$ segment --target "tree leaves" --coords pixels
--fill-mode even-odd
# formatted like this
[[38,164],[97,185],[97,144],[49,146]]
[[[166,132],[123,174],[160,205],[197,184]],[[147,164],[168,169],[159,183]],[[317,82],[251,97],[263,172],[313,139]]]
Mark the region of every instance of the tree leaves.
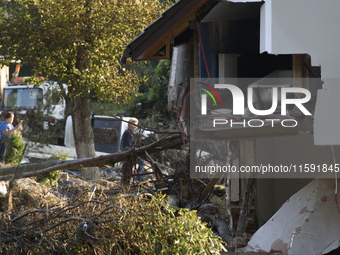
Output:
[[148,25],[160,16],[166,6],[155,0],[75,0],[19,0],[9,1],[1,0],[0,9],[0,53],[7,56],[0,60],[1,65],[13,59],[20,59],[22,64],[31,66],[36,75],[42,75],[46,77],[54,77],[67,83],[71,88],[68,95],[70,97],[93,91],[99,100],[128,102],[136,93],[141,80],[133,70],[123,70],[119,63],[119,59],[127,44]]

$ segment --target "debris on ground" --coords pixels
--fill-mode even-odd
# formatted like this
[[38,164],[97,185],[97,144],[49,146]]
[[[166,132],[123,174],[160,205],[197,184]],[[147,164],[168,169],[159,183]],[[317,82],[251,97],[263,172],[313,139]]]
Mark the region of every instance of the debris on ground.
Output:
[[[45,254],[59,253],[104,254],[172,254],[195,254],[199,253],[220,254],[220,251],[226,251],[220,238],[216,237],[210,229],[206,227],[206,223],[202,223],[196,212],[171,206],[167,201],[171,198],[165,194],[154,192],[155,183],[147,181],[133,184],[128,188],[122,187],[119,181],[111,181],[103,179],[98,182],[84,181],[66,174],[61,174],[66,179],[60,179],[57,187],[39,183],[33,178],[26,178],[17,180],[11,192],[13,200],[12,209],[3,213],[0,225],[2,233],[0,244],[1,254],[16,254],[20,253]],[[0,198],[2,206],[6,203],[8,196]]]

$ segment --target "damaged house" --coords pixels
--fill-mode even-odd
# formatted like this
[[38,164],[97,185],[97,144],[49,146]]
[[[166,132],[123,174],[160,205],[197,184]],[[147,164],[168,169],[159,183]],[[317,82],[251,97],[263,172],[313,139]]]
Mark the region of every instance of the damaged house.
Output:
[[[169,108],[175,109],[183,122],[184,130],[190,138],[190,143],[216,144],[225,140],[229,151],[221,161],[240,170],[243,165],[260,170],[255,177],[251,172],[234,172],[228,175],[229,191],[227,195],[231,208],[241,209],[250,180],[256,177],[254,204],[250,202],[248,210],[256,211],[257,230],[242,251],[246,252],[292,254],[329,254],[340,246],[340,211],[337,203],[337,176],[340,160],[340,115],[339,111],[340,79],[340,51],[338,45],[340,33],[337,27],[340,22],[340,2],[327,0],[323,1],[293,0],[232,0],[179,0],[141,34],[127,45],[121,59],[124,64],[129,57],[134,61],[153,59],[167,59],[172,61],[168,92]],[[244,107],[236,114],[236,92],[243,95]],[[237,230],[231,223],[228,230],[235,235],[243,234],[246,226]],[[237,87],[220,87],[215,84],[230,84]],[[260,109],[264,112],[269,109],[267,116],[258,114]],[[213,126],[217,117],[221,125]],[[262,174],[269,169],[270,174]],[[231,121],[237,124],[231,127]]]

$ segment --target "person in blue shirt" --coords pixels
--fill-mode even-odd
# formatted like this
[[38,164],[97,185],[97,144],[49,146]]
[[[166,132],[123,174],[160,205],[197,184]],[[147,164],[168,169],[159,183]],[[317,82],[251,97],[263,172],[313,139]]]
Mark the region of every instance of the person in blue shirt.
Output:
[[13,123],[14,118],[14,114],[11,112],[7,112],[4,117],[4,121],[0,124],[0,163],[2,163],[4,159],[4,157],[6,150],[6,138],[9,137],[17,130],[21,131],[22,129],[22,125],[21,123],[18,125],[14,127],[12,123]]
[[[129,119],[129,122],[128,127],[123,134],[122,138],[121,149],[122,151],[126,151],[130,149],[133,145],[134,147],[136,143],[136,138],[134,132],[136,130],[138,122],[138,119],[133,117]],[[137,172],[138,173],[142,173],[144,170],[144,160],[138,157],[137,162],[139,165]],[[137,176],[137,180],[139,181],[143,181],[143,177],[141,176]]]

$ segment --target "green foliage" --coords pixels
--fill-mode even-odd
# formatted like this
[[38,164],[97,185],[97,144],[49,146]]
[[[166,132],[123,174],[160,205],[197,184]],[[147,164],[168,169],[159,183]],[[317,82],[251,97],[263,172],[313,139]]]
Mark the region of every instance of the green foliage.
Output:
[[144,119],[143,125],[157,125],[159,118],[169,120],[174,120],[174,116],[167,110],[167,93],[169,78],[171,62],[166,60],[157,61],[155,60],[135,63],[129,67],[135,71],[142,81],[140,86],[138,95],[128,104],[120,106],[114,102],[110,103],[100,102],[95,96],[91,102],[91,111],[96,114],[111,115],[135,116],[141,119]]
[[24,149],[25,145],[25,144],[22,140],[22,136],[20,132],[14,132],[10,138],[8,140],[8,147],[7,152],[5,156],[5,162],[7,163],[16,164],[20,163],[23,158],[22,153]]
[[51,185],[52,186],[58,186],[58,181],[60,177],[61,170],[55,170],[57,171],[53,171],[46,174],[44,174],[38,178],[38,182],[43,183],[41,184],[46,184],[48,181]]
[[[120,240],[125,240],[125,242],[118,242],[114,250],[118,251],[119,247],[128,254],[130,254],[136,251],[134,246],[138,247],[139,254],[219,254],[219,250],[223,250],[222,241],[218,238],[213,236],[211,229],[207,228],[205,223],[202,223],[195,211],[189,211],[188,209],[174,208],[166,202],[169,198],[165,195],[157,195],[148,200],[144,200],[140,198],[134,201],[129,201],[128,205],[125,205],[126,211],[122,212],[123,218],[117,222],[111,223],[109,228],[115,233],[121,236]],[[133,246],[126,245],[133,242]]]
[[97,115],[105,115],[118,116],[125,113],[123,108],[117,105],[116,103],[112,102],[111,103],[92,100],[90,102],[91,112]]
[[[130,109],[134,114],[133,115],[141,116],[144,118],[153,114],[158,114],[160,118],[171,119],[171,115],[168,111],[167,106],[167,94],[171,62],[166,60],[160,60],[155,68],[151,65],[146,66],[146,72],[145,76],[147,79],[140,88],[140,93],[134,101],[135,102]],[[140,107],[137,106],[137,103],[141,103]],[[149,69],[153,69],[152,71]]]
[[169,205],[166,201],[168,197],[164,195],[153,196],[150,201],[136,201],[136,207],[134,213],[130,212],[126,215],[125,219],[120,222],[120,227],[128,238],[137,241],[141,254],[219,254],[219,251],[222,250],[222,243],[219,238],[213,236],[211,229],[207,228],[205,223],[201,222],[195,211],[189,211],[188,209],[174,208]]
[[[17,221],[13,224],[8,224],[8,232],[16,234],[18,239],[13,238],[5,242],[0,242],[0,252],[4,253],[4,247],[12,250],[6,254],[26,254],[29,250],[29,254],[133,254],[172,255],[209,254],[220,254],[220,251],[226,251],[220,238],[214,236],[212,230],[206,227],[206,224],[201,222],[195,211],[172,207],[167,201],[170,197],[160,194],[146,198],[129,194],[112,196],[98,197],[91,201],[83,200],[88,192],[82,192],[86,194],[80,200],[65,207],[50,209],[42,208],[34,213],[29,213],[23,209],[17,210],[13,217],[21,217],[22,221]],[[28,244],[26,240],[36,233],[43,233],[32,238]],[[22,231],[17,233],[13,229]]]
[[[45,184],[49,181],[49,182],[51,185],[52,186],[58,186],[58,181],[60,177],[60,172],[61,174],[62,170],[56,170],[51,172],[43,174],[38,177],[38,182]],[[59,153],[55,153],[50,159],[51,160],[65,160],[67,159],[69,155],[68,154],[60,155]]]
[[[158,18],[167,6],[155,0],[126,0],[122,1],[114,0],[79,0],[75,1],[65,0],[16,0],[10,1],[0,0],[0,52],[4,57],[0,59],[0,64],[7,64],[14,59],[21,60],[21,65],[32,67],[33,74],[37,76],[43,76],[47,79],[67,84],[69,90],[63,95],[69,106],[73,105],[72,117],[74,122],[84,126],[80,135],[80,129],[75,129],[75,141],[85,140],[84,145],[91,144],[93,137],[90,120],[90,111],[89,98],[90,90],[100,101],[115,102],[119,105],[127,103],[137,94],[140,83],[144,79],[138,77],[134,70],[121,66],[119,60],[129,42],[142,32],[144,28]],[[84,156],[90,156],[94,154],[93,147],[81,148],[77,142],[76,151],[85,151]]]
[[39,0],[17,0],[15,1],[2,1],[4,6],[0,13],[0,50],[6,57],[0,61],[6,63],[15,58],[20,59],[22,64],[31,66],[33,72],[37,75],[43,75],[67,82],[69,87],[69,96],[73,97],[87,94],[89,90],[93,91],[98,99],[109,101],[126,102],[136,94],[140,80],[132,69],[122,68],[119,62],[120,57],[124,50],[126,45],[148,25],[159,17],[167,5],[161,4],[156,0],[127,0],[123,1],[111,0],[107,1],[95,0],[81,0],[77,1],[61,0],[54,1],[50,0],[45,1]]
[[157,118],[161,118],[169,120],[173,119],[173,117],[167,108],[167,93],[171,62],[166,60],[157,61],[153,60],[154,61],[147,61],[133,64],[129,67],[134,70],[140,78],[141,82],[141,86],[139,88],[139,92],[132,102],[120,108],[117,103],[107,104],[101,102],[91,103],[91,110],[97,114],[106,114],[109,112],[113,115],[117,115],[122,114],[126,116],[137,116],[138,118],[145,119],[151,116],[157,116]]

